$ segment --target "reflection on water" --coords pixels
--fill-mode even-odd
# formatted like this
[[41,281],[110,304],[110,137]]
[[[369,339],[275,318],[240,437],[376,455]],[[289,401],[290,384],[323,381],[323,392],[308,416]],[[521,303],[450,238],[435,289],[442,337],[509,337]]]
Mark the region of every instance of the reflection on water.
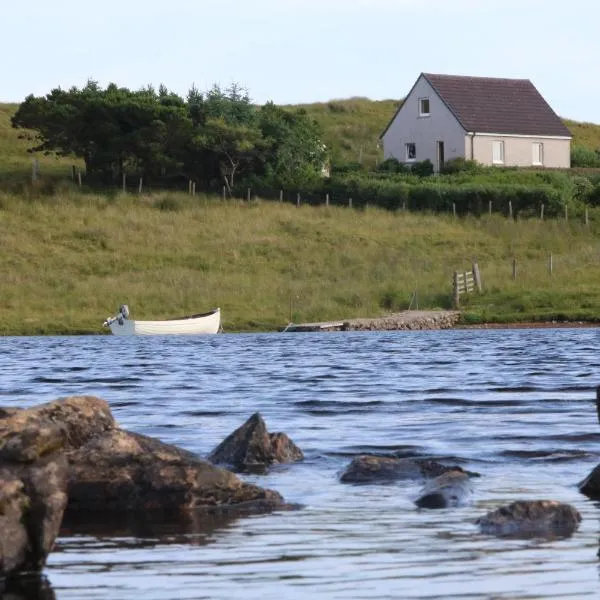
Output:
[[56,596],[49,581],[44,575],[36,574],[24,574],[22,575],[13,577],[6,580],[0,580],[0,598],[3,600],[55,600]]
[[[114,515],[67,521],[45,571],[59,600],[71,599],[258,598],[498,598],[596,598],[600,589],[598,557],[600,507],[580,494],[576,485],[600,460],[600,430],[594,406],[595,388],[600,382],[598,363],[599,329],[546,329],[538,330],[226,335],[203,339],[119,339],[112,337],[0,338],[0,405],[28,405],[71,394],[93,394],[106,398],[122,427],[171,442],[204,456],[254,412],[260,411],[271,431],[286,431],[305,453],[305,462],[241,476],[247,481],[278,490],[289,502],[302,504],[302,510],[214,521],[201,514],[165,523],[141,514],[133,520]],[[353,456],[366,453],[446,460],[482,475],[473,480],[474,494],[470,506],[436,511],[417,510],[414,503],[421,486],[415,482],[359,486],[342,485],[338,478]],[[479,533],[476,519],[513,500],[552,499],[573,504],[584,517],[578,531],[569,539],[499,539]]]
[[[132,543],[141,547],[151,547],[164,544],[188,544],[201,545],[210,543],[217,532],[227,529],[238,518],[232,514],[208,515],[199,511],[186,511],[178,514],[150,513],[133,514],[120,512],[86,513],[72,511],[66,514],[61,526],[60,537],[75,539],[80,536],[90,536],[98,539],[109,540],[116,548],[121,543],[125,543],[127,547],[131,547]],[[59,544],[58,551],[65,550],[65,545]]]

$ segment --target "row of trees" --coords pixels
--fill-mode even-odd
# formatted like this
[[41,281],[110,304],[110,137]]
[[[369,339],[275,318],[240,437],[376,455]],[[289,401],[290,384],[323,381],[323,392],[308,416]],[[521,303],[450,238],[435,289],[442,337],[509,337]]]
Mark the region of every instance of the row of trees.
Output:
[[23,136],[33,141],[31,151],[78,157],[84,160],[88,175],[102,181],[117,181],[123,173],[136,173],[150,180],[189,179],[201,182],[204,186],[225,185],[230,191],[239,180],[257,178],[268,185],[287,187],[305,187],[318,180],[327,156],[319,128],[302,110],[285,109],[269,103],[259,107],[252,103],[246,91],[235,84],[224,90],[217,86],[204,93],[192,87],[184,99],[161,86],[157,91],[150,86],[135,92],[111,83],[104,89],[92,80],[83,88],[55,89],[43,97],[28,96],[12,117],[12,127],[24,129]]

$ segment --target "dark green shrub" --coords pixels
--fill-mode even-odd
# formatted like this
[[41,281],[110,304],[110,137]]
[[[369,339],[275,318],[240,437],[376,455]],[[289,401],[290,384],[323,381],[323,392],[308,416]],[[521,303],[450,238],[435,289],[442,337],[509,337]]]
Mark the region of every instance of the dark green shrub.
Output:
[[571,167],[600,167],[600,152],[583,146],[578,146],[576,145],[571,148]]
[[463,157],[457,157],[457,158],[446,161],[440,170],[442,174],[471,173],[476,173],[481,172],[483,167],[476,161],[472,160],[468,160]]
[[378,165],[377,170],[378,172],[389,173],[410,173],[410,168],[406,164],[401,162],[397,158],[390,157]]
[[154,202],[154,207],[162,211],[171,212],[176,212],[181,210],[182,206],[180,201],[176,198],[172,196],[166,196]]
[[414,163],[411,169],[413,173],[421,177],[426,177],[432,175],[434,171],[434,167],[432,162],[428,158],[426,160]]

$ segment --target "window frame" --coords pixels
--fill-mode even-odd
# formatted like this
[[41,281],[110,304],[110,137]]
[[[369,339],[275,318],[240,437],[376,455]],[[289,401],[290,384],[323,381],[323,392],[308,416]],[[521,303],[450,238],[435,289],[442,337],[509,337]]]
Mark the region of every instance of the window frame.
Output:
[[[416,162],[416,143],[414,142],[408,142],[406,143],[405,144],[405,161],[408,162]],[[410,150],[412,146],[412,152],[413,156],[411,158],[410,154],[411,154]]]
[[[505,145],[504,140],[492,140],[492,165],[505,165]],[[499,159],[496,159],[496,148],[499,148]]]
[[[419,98],[418,99],[418,105],[419,117],[429,117],[431,114],[431,110],[430,101],[429,97],[421,97]],[[425,101],[427,104],[427,111],[424,110],[424,105]]]
[[[544,166],[544,144],[541,142],[532,142],[532,166]],[[537,162],[534,157],[535,155],[535,149],[537,146]]]

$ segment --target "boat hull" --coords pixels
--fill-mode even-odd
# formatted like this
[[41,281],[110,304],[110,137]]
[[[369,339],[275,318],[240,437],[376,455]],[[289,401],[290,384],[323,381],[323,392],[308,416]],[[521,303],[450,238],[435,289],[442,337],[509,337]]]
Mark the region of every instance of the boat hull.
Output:
[[148,321],[132,320],[124,318],[116,319],[108,325],[113,335],[122,336],[147,335],[202,335],[217,334],[220,329],[220,309],[216,309],[209,313],[178,319],[158,321]]

